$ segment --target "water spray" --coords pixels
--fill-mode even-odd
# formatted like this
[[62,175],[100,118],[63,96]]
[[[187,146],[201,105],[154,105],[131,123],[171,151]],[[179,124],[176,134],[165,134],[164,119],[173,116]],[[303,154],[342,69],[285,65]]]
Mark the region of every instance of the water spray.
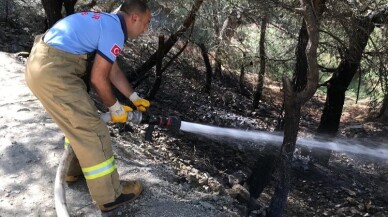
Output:
[[[128,122],[136,124],[148,124],[145,135],[145,141],[152,141],[152,133],[157,125],[160,128],[175,132],[181,131],[213,138],[220,138],[237,139],[237,140],[253,142],[250,146],[256,149],[258,148],[259,144],[267,143],[273,145],[281,145],[283,141],[283,135],[264,131],[247,131],[239,129],[225,128],[183,121],[179,117],[173,116],[169,116],[165,117],[161,116],[157,116],[137,111],[128,112]],[[329,141],[321,139],[305,138],[299,138],[296,143],[298,145],[310,148],[317,148],[354,154],[360,154],[382,159],[388,160],[388,148],[378,148],[374,149],[365,146],[359,141],[348,139],[334,139]],[[101,117],[106,123],[110,121],[110,113],[104,113]],[[383,147],[388,145],[385,144],[378,144]]]
[[[252,144],[246,144],[253,148],[257,149],[259,145],[264,143],[272,145],[282,145],[284,135],[262,131],[246,131],[239,129],[217,127],[193,123],[182,121],[180,130],[200,135],[211,138],[230,138],[239,140],[252,142]],[[386,160],[388,160],[388,145],[380,143],[381,144],[373,143],[374,146],[379,146],[379,148],[368,148],[359,141],[350,139],[337,139],[329,140],[309,138],[299,138],[296,143],[298,145],[310,148],[317,148],[348,153],[365,155]]]

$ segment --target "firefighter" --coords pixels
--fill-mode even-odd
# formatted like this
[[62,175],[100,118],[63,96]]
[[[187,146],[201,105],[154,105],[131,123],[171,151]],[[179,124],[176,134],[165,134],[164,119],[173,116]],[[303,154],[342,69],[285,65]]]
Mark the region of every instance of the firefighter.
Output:
[[97,204],[102,212],[110,211],[120,205],[133,200],[142,192],[142,184],[138,181],[120,182],[116,164],[113,154],[110,135],[106,124],[100,118],[93,101],[87,91],[87,87],[82,78],[86,72],[88,56],[95,53],[89,81],[103,102],[109,109],[112,121],[116,123],[127,121],[127,112],[133,110],[129,107],[121,105],[114,95],[112,89],[112,84],[124,95],[128,97],[140,111],[145,111],[150,106],[150,102],[142,98],[135,92],[116,62],[116,58],[121,52],[127,38],[136,38],[147,30],[151,17],[150,8],[141,0],[125,0],[117,13],[106,13],[84,12],[73,14],[59,21],[43,35],[36,37],[26,68],[25,77],[28,86],[58,126],[64,133],[74,151],[77,159],[72,161],[67,176],[67,181],[75,181],[80,174],[85,177],[91,197]]

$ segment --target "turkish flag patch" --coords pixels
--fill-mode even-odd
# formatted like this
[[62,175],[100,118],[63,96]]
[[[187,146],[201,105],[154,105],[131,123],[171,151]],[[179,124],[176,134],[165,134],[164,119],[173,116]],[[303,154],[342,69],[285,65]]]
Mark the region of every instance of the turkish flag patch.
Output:
[[117,57],[120,53],[121,52],[121,48],[116,44],[115,43],[111,49],[111,53],[115,56]]

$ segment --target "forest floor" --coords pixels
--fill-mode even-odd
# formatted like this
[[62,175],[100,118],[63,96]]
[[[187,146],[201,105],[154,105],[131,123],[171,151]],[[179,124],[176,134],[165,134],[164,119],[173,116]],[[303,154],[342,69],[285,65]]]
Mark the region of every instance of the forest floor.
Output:
[[[126,125],[110,125],[121,180],[139,179],[145,184],[145,191],[136,201],[107,214],[101,214],[91,202],[84,180],[66,187],[68,206],[72,216],[246,216],[248,212],[246,205],[248,187],[246,183],[258,163],[271,152],[276,152],[280,144],[265,142],[253,145],[248,141],[224,138],[207,137],[183,132],[173,133],[156,129],[152,143],[144,140],[145,126]],[[15,54],[21,51],[29,51],[33,36],[40,31],[29,26],[33,22],[42,24],[42,14],[36,13],[31,23],[21,20],[11,25],[0,23],[0,129],[0,216],[55,216],[53,196],[54,177],[62,152],[63,136],[25,85],[23,71],[26,59]],[[388,160],[341,152],[333,152],[328,166],[316,165],[308,167],[306,158],[300,155],[301,146],[297,146],[288,201],[284,216],[388,216]],[[203,92],[203,71],[181,58],[165,73],[161,87],[152,103],[150,114],[169,116],[179,116],[183,121],[237,129],[273,132],[277,125],[282,98],[279,84],[267,80],[263,100],[258,109],[250,110],[251,100],[239,94],[239,90],[215,80],[210,95]],[[355,104],[354,99],[348,98],[342,116],[339,137],[356,139],[371,148],[383,141],[382,148],[388,149],[387,137],[388,127],[377,122],[367,120],[369,112],[366,102]],[[301,138],[313,135],[318,124],[325,98],[317,94],[303,109],[300,131]],[[248,216],[263,216],[273,194],[273,187],[276,183],[273,179],[250,211]],[[143,60],[149,53],[130,48],[142,46],[128,46],[122,61],[124,66],[134,69],[139,57]],[[128,45],[147,43],[156,43],[155,35],[149,34],[137,41]],[[145,94],[152,84],[152,79],[137,88],[140,93]],[[26,9],[26,17],[31,12]]]

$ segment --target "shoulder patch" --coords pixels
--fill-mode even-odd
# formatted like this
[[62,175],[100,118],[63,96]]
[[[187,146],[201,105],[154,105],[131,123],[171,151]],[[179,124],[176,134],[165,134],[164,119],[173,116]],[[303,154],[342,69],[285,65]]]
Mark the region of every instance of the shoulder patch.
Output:
[[121,52],[121,48],[116,44],[114,44],[111,49],[112,50],[110,50],[113,55],[117,57],[120,53]]

